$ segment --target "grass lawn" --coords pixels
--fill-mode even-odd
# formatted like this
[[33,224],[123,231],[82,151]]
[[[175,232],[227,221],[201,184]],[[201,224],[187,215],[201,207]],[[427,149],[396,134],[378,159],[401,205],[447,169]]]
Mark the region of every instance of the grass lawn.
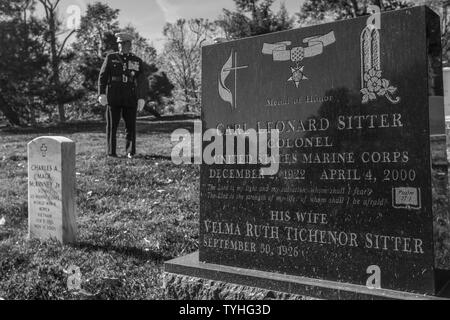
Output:
[[[171,149],[170,136],[172,130],[181,126],[188,128],[192,126],[191,122],[173,123],[138,123],[138,153],[143,154],[134,160],[105,158],[104,151],[105,136],[102,124],[92,124],[86,127],[79,126],[10,132],[0,132],[0,221],[3,217],[6,221],[0,228],[0,297],[7,299],[84,299],[88,298],[111,299],[163,299],[162,274],[164,261],[196,250],[198,246],[199,183],[199,166],[174,166],[169,158]],[[27,170],[26,143],[41,135],[63,135],[76,142],[77,151],[76,166],[77,184],[76,189],[77,203],[78,241],[76,245],[64,246],[54,243],[41,243],[37,241],[27,241]],[[70,292],[67,285],[68,276],[65,272],[70,265],[79,266],[82,274],[82,294]],[[118,140],[119,154],[125,154],[123,127]]]
[[[138,122],[138,151],[141,155],[134,159],[107,159],[104,155],[105,136],[103,132],[104,124],[90,123],[49,128],[0,131],[0,297],[7,299],[164,299],[162,275],[164,261],[194,251],[198,248],[199,192],[199,165],[175,166],[169,159],[172,146],[169,133],[178,128],[193,129],[193,122],[175,120],[168,122]],[[76,167],[77,185],[78,243],[70,246],[27,240],[27,169],[26,146],[29,141],[42,135],[63,135],[75,141],[77,149]],[[450,265],[448,252],[450,227],[448,219],[448,196],[439,195],[439,184],[433,184],[434,197],[443,205],[435,218],[438,255],[439,263]],[[72,265],[79,266],[82,274],[82,293],[70,292],[67,285],[68,275],[65,271]],[[123,126],[118,140],[119,154],[125,154]]]

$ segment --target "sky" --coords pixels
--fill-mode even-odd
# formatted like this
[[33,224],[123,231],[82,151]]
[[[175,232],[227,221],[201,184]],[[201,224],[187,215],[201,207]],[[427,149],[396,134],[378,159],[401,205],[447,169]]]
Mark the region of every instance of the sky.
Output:
[[[207,18],[212,20],[217,18],[222,12],[223,8],[230,9],[234,9],[235,5],[233,0],[101,0],[101,2],[108,4],[111,8],[120,9],[119,19],[121,26],[125,26],[130,23],[135,26],[141,35],[148,39],[151,44],[159,51],[161,50],[163,41],[162,31],[166,22],[173,22],[179,18]],[[91,4],[99,0],[61,0],[60,5],[60,13],[63,18],[72,15],[65,11],[73,5],[80,7],[82,15],[86,9],[87,4]],[[304,0],[275,0],[273,7],[274,11],[278,11],[280,4],[284,3],[288,11],[291,15],[299,11],[300,5]]]

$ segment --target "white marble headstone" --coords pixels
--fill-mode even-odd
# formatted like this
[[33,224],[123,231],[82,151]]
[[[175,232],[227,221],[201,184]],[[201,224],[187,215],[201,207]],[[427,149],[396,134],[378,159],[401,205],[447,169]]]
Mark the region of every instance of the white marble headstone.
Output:
[[44,240],[52,238],[64,243],[75,243],[76,234],[75,185],[75,143],[71,140],[64,137],[40,137],[35,139],[28,144],[28,211],[29,233],[30,239],[35,238]]

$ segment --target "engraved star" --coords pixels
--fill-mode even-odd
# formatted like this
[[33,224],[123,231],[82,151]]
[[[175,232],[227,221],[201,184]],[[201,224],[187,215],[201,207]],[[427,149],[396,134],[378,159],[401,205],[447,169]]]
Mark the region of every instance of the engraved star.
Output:
[[304,66],[298,67],[291,67],[292,76],[286,81],[293,81],[298,89],[301,80],[308,80],[308,79],[304,74],[303,72]]

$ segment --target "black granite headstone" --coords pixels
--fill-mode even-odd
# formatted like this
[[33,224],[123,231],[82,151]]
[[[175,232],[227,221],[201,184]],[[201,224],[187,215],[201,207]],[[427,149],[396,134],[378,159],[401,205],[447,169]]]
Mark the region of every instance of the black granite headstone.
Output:
[[[214,128],[223,133],[228,129],[279,129],[279,171],[273,176],[260,176],[261,164],[202,164],[201,174],[200,261],[205,262],[363,285],[371,287],[436,295],[442,284],[438,282],[437,269],[449,269],[449,240],[442,238],[447,232],[436,233],[436,224],[439,219],[448,219],[448,212],[434,206],[432,198],[432,141],[445,144],[440,32],[439,17],[425,6],[407,9],[348,20],[206,46],[202,53],[203,130]],[[447,184],[447,162],[445,156],[440,167],[444,191]],[[247,144],[246,155],[253,155]]]

